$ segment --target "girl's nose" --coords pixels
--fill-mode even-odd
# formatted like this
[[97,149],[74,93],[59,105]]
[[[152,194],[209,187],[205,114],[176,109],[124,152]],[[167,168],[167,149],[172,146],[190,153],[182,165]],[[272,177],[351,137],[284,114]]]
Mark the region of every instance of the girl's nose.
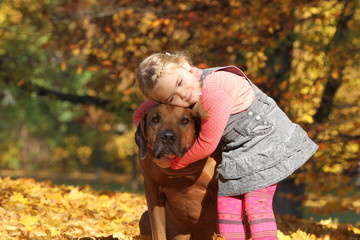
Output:
[[183,99],[181,100],[186,100],[187,96],[186,92],[184,92],[181,97]]
[[186,98],[186,91],[182,90],[184,89],[179,89],[178,92],[179,97],[183,100]]

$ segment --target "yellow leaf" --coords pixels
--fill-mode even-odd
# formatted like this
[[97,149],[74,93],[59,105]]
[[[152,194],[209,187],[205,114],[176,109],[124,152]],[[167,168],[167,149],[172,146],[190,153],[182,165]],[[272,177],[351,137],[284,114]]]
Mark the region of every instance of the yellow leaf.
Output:
[[331,77],[335,79],[339,78],[339,74],[338,71],[333,70],[331,73]]
[[80,55],[81,52],[79,48],[76,48],[72,50],[73,55],[77,56]]
[[60,66],[61,71],[64,71],[62,72],[66,71],[67,67],[67,64],[64,62],[62,62]]
[[346,150],[351,152],[356,153],[359,151],[359,144],[355,142],[349,142],[346,146]]
[[101,69],[100,66],[89,66],[91,67],[87,67],[86,70],[91,71],[97,71]]
[[24,224],[26,229],[30,231],[36,228],[37,227],[33,225],[37,225],[38,221],[39,223],[39,219],[38,217],[34,217],[29,215],[25,215],[21,220],[21,223]]
[[101,195],[99,198],[101,199],[99,200],[105,201],[109,200],[109,196],[105,195]]
[[307,114],[303,114],[305,115],[302,117],[305,122],[309,123],[313,123],[313,121],[314,121],[312,116]]
[[75,73],[80,74],[83,72],[83,67],[80,65],[78,65],[77,70],[78,71]]
[[106,67],[110,67],[114,64],[112,62],[108,60],[105,60],[101,62],[101,65]]
[[336,174],[340,173],[344,170],[344,166],[341,164],[334,164],[331,166],[325,165],[323,168],[324,172],[327,172]]
[[301,88],[300,93],[301,91],[301,94],[305,95],[309,93],[310,91],[310,87],[308,86]]
[[290,236],[286,235],[285,235],[280,231],[278,229],[277,233],[278,239],[281,240],[292,240],[292,238]]
[[11,196],[10,200],[17,203],[28,204],[28,201],[21,193],[15,192],[14,191],[13,196]]
[[116,36],[115,34],[114,40],[116,43],[120,43],[124,41],[125,39],[126,41],[126,34],[122,32],[118,33]]
[[353,228],[354,233],[356,234],[360,234],[360,228]]
[[50,231],[51,236],[55,236],[61,233],[58,229],[59,228],[54,227],[50,227],[48,228]]

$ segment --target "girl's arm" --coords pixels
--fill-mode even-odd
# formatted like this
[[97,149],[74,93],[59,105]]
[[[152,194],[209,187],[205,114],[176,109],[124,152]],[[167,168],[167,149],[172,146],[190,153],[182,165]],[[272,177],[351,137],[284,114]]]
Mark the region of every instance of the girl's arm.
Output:
[[144,112],[145,112],[155,105],[157,104],[157,102],[149,100],[148,100],[144,102],[134,111],[133,117],[133,121],[137,128],[139,126],[143,118]]
[[220,141],[224,130],[227,124],[231,111],[231,107],[233,104],[233,100],[230,95],[230,94],[223,90],[219,90],[212,93],[204,99],[203,104],[204,110],[208,112],[208,118],[202,119],[201,128],[199,136],[194,144],[186,153],[183,157],[179,158],[172,158],[172,169],[179,169],[184,167],[193,162],[197,161],[206,157],[210,155],[214,152]]

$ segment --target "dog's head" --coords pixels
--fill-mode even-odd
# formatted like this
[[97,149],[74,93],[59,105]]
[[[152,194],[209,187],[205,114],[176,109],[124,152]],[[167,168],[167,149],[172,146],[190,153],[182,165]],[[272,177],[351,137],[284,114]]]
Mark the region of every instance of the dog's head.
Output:
[[200,118],[190,109],[180,107],[176,107],[163,104],[159,104],[150,109],[144,116],[140,126],[138,128],[136,134],[136,142],[139,147],[140,158],[144,159],[149,149],[154,151],[154,158],[181,156],[193,145],[198,135],[200,124]]

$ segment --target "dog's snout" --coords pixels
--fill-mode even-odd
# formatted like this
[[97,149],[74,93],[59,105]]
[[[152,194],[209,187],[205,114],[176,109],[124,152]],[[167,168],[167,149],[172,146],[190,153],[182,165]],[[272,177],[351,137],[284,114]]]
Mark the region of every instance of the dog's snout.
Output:
[[164,131],[161,135],[161,139],[162,143],[167,144],[171,144],[175,142],[176,138],[175,133],[171,130],[168,130]]

